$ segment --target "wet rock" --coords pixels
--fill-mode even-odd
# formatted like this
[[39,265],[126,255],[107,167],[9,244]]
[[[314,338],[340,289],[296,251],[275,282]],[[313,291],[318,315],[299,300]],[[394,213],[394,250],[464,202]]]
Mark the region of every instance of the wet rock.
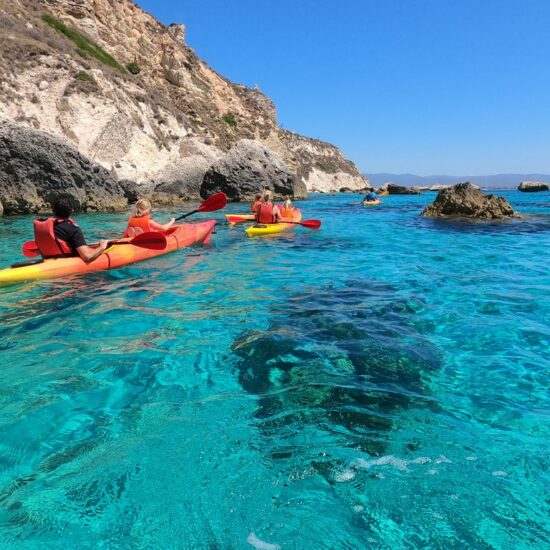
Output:
[[201,149],[196,145],[187,147],[186,152],[189,156],[178,159],[161,172],[155,175],[155,185],[154,189],[156,193],[164,193],[168,195],[173,195],[176,199],[191,200],[200,199],[201,193],[201,188],[205,175],[211,166],[220,159],[221,152],[217,153],[217,149],[203,145]]
[[271,190],[276,198],[290,197],[296,199],[302,199],[307,198],[307,190],[304,183],[291,173],[280,156],[258,142],[246,139],[240,141],[220,160],[212,165],[205,175],[200,190],[201,196],[205,198],[217,192],[224,192],[231,201],[252,200],[255,194],[265,189]]
[[141,193],[140,186],[135,182],[131,180],[125,180],[119,180],[118,182],[121,187],[123,191],[124,197],[127,199],[128,203],[134,203],[141,197]]
[[484,219],[500,219],[514,217],[515,213],[507,200],[503,197],[492,195],[486,195],[480,191],[477,187],[468,182],[466,182],[441,190],[433,203],[424,209],[421,215],[427,217],[458,217]]
[[524,192],[533,192],[546,191],[550,190],[550,186],[548,183],[537,181],[522,181],[518,187],[518,190]]
[[24,214],[50,211],[50,204],[59,193],[66,193],[73,196],[76,211],[107,211],[120,210],[127,207],[127,201],[122,188],[103,167],[90,161],[75,149],[62,140],[49,134],[6,121],[0,121],[0,201],[4,206],[4,214]]
[[385,184],[383,188],[379,188],[382,190],[386,190],[390,195],[394,194],[395,195],[409,195],[420,194],[420,191],[416,190],[412,188],[408,188],[404,186],[400,186],[392,183],[387,183],[389,184]]

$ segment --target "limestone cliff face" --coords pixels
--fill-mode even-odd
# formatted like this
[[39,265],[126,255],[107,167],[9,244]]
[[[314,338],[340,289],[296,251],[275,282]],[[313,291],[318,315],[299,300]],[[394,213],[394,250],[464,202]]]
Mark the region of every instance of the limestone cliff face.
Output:
[[[2,35],[0,46],[0,117],[55,134],[67,140],[83,154],[107,168],[116,178],[132,180],[153,189],[179,183],[179,196],[197,197],[202,175],[242,139],[253,139],[276,152],[311,191],[336,191],[343,187],[363,189],[368,183],[351,162],[345,159],[335,146],[282,130],[277,123],[276,109],[272,101],[258,90],[232,83],[205,64],[185,42],[184,25],[164,25],[129,0],[0,0],[0,28]],[[59,21],[70,31],[75,31],[110,57],[92,54],[56,26]],[[48,25],[42,18],[46,13],[55,17]]]

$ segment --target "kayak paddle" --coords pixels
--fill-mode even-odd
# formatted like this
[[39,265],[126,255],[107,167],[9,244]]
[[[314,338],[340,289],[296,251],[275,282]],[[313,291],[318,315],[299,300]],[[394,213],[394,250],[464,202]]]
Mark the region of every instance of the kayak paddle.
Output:
[[[321,225],[321,221],[313,219],[311,220],[306,220],[298,222],[296,221],[291,221],[283,220],[280,222],[274,222],[277,223],[296,224],[301,225],[309,229],[319,229]],[[237,216],[233,216],[231,223],[235,223],[247,221],[252,221],[246,218]],[[264,225],[270,225],[268,224],[261,224]]]
[[150,231],[139,234],[129,240],[114,240],[108,241],[108,246],[116,245],[131,244],[135,246],[156,250],[161,250],[165,248],[167,244],[166,237],[165,235],[159,232]]
[[[161,250],[165,248],[167,243],[166,238],[162,233],[156,232],[145,232],[136,236],[129,240],[115,240],[109,241],[109,246],[114,245],[133,244],[133,245],[154,250]],[[23,255],[26,257],[34,257],[40,255],[40,253],[35,241],[28,241],[23,244],[22,249]]]
[[313,219],[311,220],[306,220],[298,222],[292,221],[283,221],[279,223],[285,223],[296,224],[300,225],[309,229],[319,229],[321,226],[321,222],[322,221]]
[[224,208],[227,202],[227,196],[222,192],[213,195],[207,199],[195,210],[177,217],[175,221],[178,221],[191,215],[198,212],[209,212],[218,210]]

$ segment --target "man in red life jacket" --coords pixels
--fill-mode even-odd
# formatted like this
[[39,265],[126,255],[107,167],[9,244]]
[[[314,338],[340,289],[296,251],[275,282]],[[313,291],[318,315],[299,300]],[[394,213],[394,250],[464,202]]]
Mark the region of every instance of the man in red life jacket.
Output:
[[60,196],[53,202],[52,207],[54,218],[43,220],[35,220],[34,226],[36,244],[43,257],[79,256],[88,263],[96,259],[108,246],[108,240],[100,240],[97,246],[91,246],[87,245],[82,231],[70,216],[72,212],[72,202],[70,196]]
[[272,199],[271,192],[267,190],[264,194],[262,201],[255,212],[256,216],[256,221],[260,224],[264,224],[277,223],[281,220],[281,216],[279,210],[277,206],[273,204]]

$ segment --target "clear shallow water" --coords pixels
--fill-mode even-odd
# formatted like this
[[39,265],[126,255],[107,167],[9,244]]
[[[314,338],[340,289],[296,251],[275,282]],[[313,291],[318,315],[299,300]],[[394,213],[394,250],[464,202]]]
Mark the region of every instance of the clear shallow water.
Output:
[[[315,197],[302,205],[304,217],[324,220],[320,232],[299,228],[292,233],[263,239],[246,239],[241,228],[229,229],[218,212],[219,224],[212,247],[189,249],[120,270],[78,278],[42,282],[0,289],[0,539],[4,548],[276,548],[481,548],[544,548],[549,544],[550,290],[550,193],[502,192],[527,219],[508,222],[469,224],[422,219],[417,214],[435,195],[386,197],[382,206],[369,209],[350,205],[358,196]],[[0,266],[16,260],[17,244],[31,237],[31,217],[0,220]],[[124,224],[123,215],[78,216],[88,236],[113,237]],[[225,212],[243,212],[242,206],[232,205]]]

